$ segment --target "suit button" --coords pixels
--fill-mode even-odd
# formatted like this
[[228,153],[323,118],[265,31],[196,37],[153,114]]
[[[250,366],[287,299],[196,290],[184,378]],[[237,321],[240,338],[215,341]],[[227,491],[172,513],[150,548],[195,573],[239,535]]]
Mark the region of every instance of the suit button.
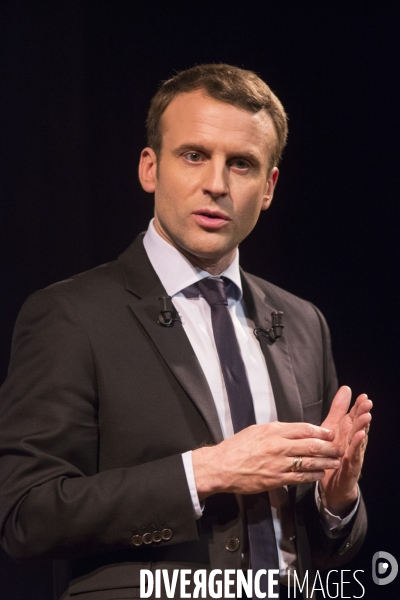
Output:
[[240,545],[240,541],[237,537],[233,536],[226,541],[226,545],[225,546],[228,551],[233,552],[237,551]]
[[157,543],[161,542],[162,538],[162,532],[158,530],[155,530],[152,534],[152,541]]
[[153,540],[152,538],[152,534],[149,532],[147,532],[143,534],[143,543],[146,544],[151,544]]
[[161,533],[162,537],[163,540],[166,541],[170,540],[172,538],[173,534],[172,530],[169,528],[164,528]]
[[131,539],[131,543],[136,546],[138,546],[142,545],[143,541],[142,536],[141,536],[137,534],[135,535],[133,535]]

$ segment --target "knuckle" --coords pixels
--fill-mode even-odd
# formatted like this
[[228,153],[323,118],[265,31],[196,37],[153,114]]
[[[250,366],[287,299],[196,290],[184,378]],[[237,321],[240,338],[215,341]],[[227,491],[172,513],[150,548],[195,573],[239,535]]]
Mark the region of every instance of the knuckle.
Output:
[[310,453],[313,454],[317,453],[321,451],[321,443],[319,440],[315,439],[311,440],[309,445]]
[[[314,470],[316,467],[316,460],[313,458],[309,458],[308,460],[307,458],[306,467],[310,470]],[[304,466],[304,461],[303,464]]]
[[308,423],[305,423],[304,426],[304,433],[305,437],[314,437],[314,429],[312,425]]

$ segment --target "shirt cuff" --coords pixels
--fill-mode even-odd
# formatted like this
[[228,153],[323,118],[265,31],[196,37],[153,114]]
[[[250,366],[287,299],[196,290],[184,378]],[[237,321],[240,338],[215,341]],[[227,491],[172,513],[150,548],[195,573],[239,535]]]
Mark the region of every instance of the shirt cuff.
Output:
[[200,503],[196,487],[192,459],[192,451],[188,451],[182,454],[182,458],[186,476],[191,497],[193,506],[194,514],[196,519],[201,518],[203,510]]
[[321,499],[319,485],[319,481],[315,487],[315,499],[317,507],[321,517],[323,527],[326,534],[330,537],[335,537],[335,534],[340,534],[341,530],[349,523],[356,513],[360,502],[360,493],[358,485],[357,488],[357,498],[356,503],[352,511],[346,517],[342,518],[331,513],[328,509],[324,507]]

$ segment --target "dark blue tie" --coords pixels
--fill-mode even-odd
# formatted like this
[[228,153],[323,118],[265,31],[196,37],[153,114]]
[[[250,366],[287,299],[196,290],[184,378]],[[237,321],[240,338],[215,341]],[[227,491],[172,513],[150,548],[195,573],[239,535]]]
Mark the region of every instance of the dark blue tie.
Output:
[[[252,397],[243,360],[240,351],[233,324],[229,311],[225,287],[225,280],[221,278],[204,278],[196,284],[199,290],[210,306],[214,338],[218,353],[228,398],[233,426],[235,433],[256,423]],[[251,567],[254,573],[260,569],[279,569],[279,563],[274,529],[268,492],[243,496],[247,519]],[[266,577],[262,577],[260,587],[268,595]]]

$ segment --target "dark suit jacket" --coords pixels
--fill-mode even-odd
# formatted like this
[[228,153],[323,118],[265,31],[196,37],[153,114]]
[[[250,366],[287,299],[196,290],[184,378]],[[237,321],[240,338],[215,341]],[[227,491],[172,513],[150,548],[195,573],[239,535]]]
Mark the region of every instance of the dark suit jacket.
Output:
[[[33,294],[23,306],[15,327],[9,375],[1,391],[0,408],[1,429],[0,506],[1,542],[6,551],[17,560],[35,557],[55,559],[59,587],[62,573],[69,586],[66,596],[92,600],[139,597],[139,568],[240,568],[240,551],[227,551],[226,542],[232,535],[243,541],[242,522],[235,496],[226,493],[207,498],[204,516],[196,522],[180,453],[222,440],[216,409],[203,372],[179,321],[168,329],[158,325],[159,299],[165,292],[148,259],[140,236],[119,259]],[[256,277],[242,273],[246,306],[256,325],[268,329],[271,311],[280,309],[286,314],[283,337],[273,345],[261,338],[276,401],[279,421],[320,423],[326,413],[337,386],[327,325],[316,307]],[[324,536],[310,485],[300,485],[291,489],[296,516],[298,556],[301,569],[335,567],[355,555],[365,534],[366,518],[362,503],[349,533],[336,541]],[[173,533],[171,539],[134,546],[131,537],[168,529]]]

